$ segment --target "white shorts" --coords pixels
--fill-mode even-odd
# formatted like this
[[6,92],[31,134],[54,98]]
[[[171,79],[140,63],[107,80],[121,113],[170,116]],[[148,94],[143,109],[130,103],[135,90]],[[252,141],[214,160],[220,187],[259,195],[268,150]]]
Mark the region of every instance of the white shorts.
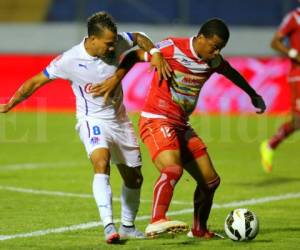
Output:
[[124,164],[130,167],[137,167],[142,165],[141,158],[140,148],[131,121],[127,120],[119,122],[115,121],[107,121],[99,119],[91,118],[80,119],[76,125],[76,129],[79,134],[80,138],[84,145],[86,150],[89,158],[93,150],[100,148],[105,148],[109,149],[112,163],[117,164]]

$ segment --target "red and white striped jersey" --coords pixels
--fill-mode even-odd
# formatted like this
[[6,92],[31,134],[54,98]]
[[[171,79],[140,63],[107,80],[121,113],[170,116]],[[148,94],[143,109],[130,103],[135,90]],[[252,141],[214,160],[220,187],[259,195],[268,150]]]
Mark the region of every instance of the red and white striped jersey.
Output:
[[[296,49],[300,54],[300,8],[298,8],[288,13],[284,18],[280,26],[278,31],[285,36],[288,37],[289,41],[291,47]],[[295,74],[299,75],[300,73],[300,65],[296,63],[292,60],[292,66],[290,74]]]
[[[193,37],[190,38],[169,38],[158,43],[157,46],[173,70],[173,75],[172,79],[159,81],[158,74],[155,72],[146,100],[145,105],[143,109],[142,116],[153,117],[166,117],[173,120],[185,123],[195,108],[197,103],[201,88],[211,75],[213,73],[225,65],[221,55],[215,60],[218,67],[213,67],[198,57],[193,47]],[[145,60],[148,61],[151,56],[147,53],[145,53]]]

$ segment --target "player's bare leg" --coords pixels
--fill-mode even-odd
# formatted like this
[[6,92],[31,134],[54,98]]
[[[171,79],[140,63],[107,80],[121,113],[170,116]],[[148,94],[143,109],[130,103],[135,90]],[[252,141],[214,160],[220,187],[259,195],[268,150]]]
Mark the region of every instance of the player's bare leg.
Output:
[[174,187],[182,175],[183,171],[180,158],[180,154],[179,150],[166,150],[159,153],[157,157],[155,158],[154,163],[156,167],[161,173],[154,187],[154,195],[152,209],[152,215],[151,224],[148,225],[146,229],[146,236],[154,236],[166,232],[184,232],[188,230],[188,226],[185,222],[168,220],[166,216],[173,194]]
[[220,178],[215,170],[208,154],[207,153],[189,163],[184,166],[186,170],[190,173],[192,177],[196,180],[197,184],[194,194],[194,217],[192,229],[188,234],[189,238],[190,237],[211,238],[215,236],[215,233],[209,231],[207,226],[207,222],[211,209],[213,201],[214,194],[220,182]]
[[116,243],[120,240],[120,236],[117,231],[113,222],[112,205],[112,195],[111,188],[109,180],[110,170],[110,164],[109,166],[110,158],[110,154],[108,149],[104,148],[100,148],[94,150],[90,156],[90,159],[93,165],[94,169],[93,192],[94,197],[99,210],[100,217],[103,223],[104,229],[105,239],[107,243]]
[[129,167],[123,164],[118,164],[117,166],[124,182],[122,187],[121,202],[122,206],[121,215],[121,224],[119,230],[120,237],[123,239],[128,238],[145,238],[144,234],[136,229],[134,223],[139,208],[140,202],[140,192],[141,186],[143,182],[143,177],[141,171],[141,167]]

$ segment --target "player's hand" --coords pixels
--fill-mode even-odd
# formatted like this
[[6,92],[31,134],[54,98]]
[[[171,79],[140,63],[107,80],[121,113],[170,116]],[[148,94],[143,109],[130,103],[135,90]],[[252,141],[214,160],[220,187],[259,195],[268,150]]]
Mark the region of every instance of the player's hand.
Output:
[[96,97],[103,96],[104,100],[104,103],[107,104],[109,99],[113,94],[115,90],[120,83],[121,80],[116,76],[115,75],[105,80],[104,82],[96,84],[93,84],[89,91],[92,95],[94,97]]
[[8,105],[9,104],[0,104],[0,113],[7,113],[10,109]]
[[165,79],[166,81],[171,75],[172,70],[171,68],[167,62],[164,58],[161,53],[154,53],[151,59],[150,65],[151,63],[150,70],[151,70],[155,67],[157,70],[159,78],[159,80]]
[[260,95],[256,95],[251,97],[251,101],[254,107],[256,107],[256,108],[260,110],[255,112],[258,114],[260,114],[264,113],[265,109],[266,111],[266,105],[263,99]]

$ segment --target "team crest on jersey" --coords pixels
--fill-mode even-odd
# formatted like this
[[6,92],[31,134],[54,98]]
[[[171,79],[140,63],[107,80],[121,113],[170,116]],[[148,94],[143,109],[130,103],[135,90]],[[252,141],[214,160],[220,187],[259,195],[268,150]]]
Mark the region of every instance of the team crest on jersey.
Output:
[[98,137],[93,137],[90,139],[90,143],[93,145],[95,145],[99,144],[100,140],[100,138]]

